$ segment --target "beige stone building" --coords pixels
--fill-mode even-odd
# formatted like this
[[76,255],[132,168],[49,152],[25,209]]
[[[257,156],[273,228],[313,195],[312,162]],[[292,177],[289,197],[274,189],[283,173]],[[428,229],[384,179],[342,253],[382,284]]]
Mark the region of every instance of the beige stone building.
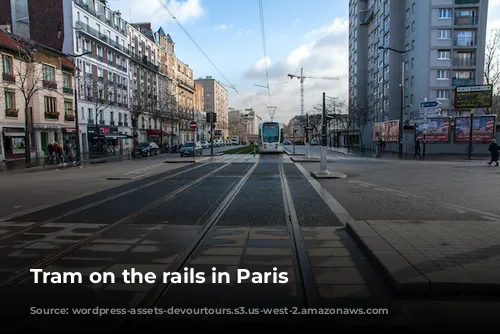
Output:
[[214,135],[215,139],[219,139],[226,138],[230,135],[228,131],[228,91],[222,84],[210,76],[205,77],[207,78],[200,78],[194,81],[203,87],[204,95],[204,109],[206,113],[215,112],[217,121],[215,127]]
[[[0,155],[0,161],[25,160],[26,130],[27,125],[30,145],[30,159],[32,163],[42,162],[48,154],[47,150],[48,144],[56,142],[64,144],[68,141],[72,142],[75,135],[74,94],[73,88],[74,78],[74,65],[59,52],[52,49],[38,44],[36,49],[31,41],[20,39],[14,40],[8,32],[0,31],[0,49],[2,80],[0,86],[0,130],[1,134]],[[31,95],[27,107],[25,103],[24,95]],[[28,114],[28,123],[24,116]]]

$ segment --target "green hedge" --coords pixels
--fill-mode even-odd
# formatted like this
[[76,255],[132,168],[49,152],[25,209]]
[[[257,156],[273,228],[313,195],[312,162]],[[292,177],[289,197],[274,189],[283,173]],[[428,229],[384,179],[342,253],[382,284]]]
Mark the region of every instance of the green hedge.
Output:
[[253,154],[253,150],[255,146],[256,153],[258,153],[258,146],[256,145],[251,145],[249,146],[241,147],[227,150],[222,152],[224,153],[222,154]]

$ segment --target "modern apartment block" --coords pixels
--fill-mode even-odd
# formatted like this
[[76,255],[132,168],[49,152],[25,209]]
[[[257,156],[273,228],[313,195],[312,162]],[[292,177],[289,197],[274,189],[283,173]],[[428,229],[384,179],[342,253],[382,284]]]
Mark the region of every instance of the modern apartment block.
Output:
[[[488,0],[349,0],[349,96],[351,102],[370,111],[372,121],[376,122],[399,119],[402,93],[401,86],[404,65],[404,121],[411,119],[418,115],[419,102],[436,100],[441,101],[442,116],[455,116],[469,113],[453,108],[455,87],[482,84],[487,20]],[[400,51],[409,51],[403,54],[379,47],[391,48]],[[371,141],[367,132],[365,141]]]
[[259,125],[262,122],[262,118],[256,114],[256,112],[251,108],[249,109],[245,109],[243,113],[241,113],[241,121],[246,127],[246,133],[250,135],[258,135]]
[[230,135],[228,132],[228,91],[222,84],[210,76],[206,76],[208,77],[196,79],[195,82],[199,84],[203,87],[204,95],[204,110],[209,113],[212,112],[216,114],[217,122],[215,125],[214,138],[219,139],[225,138]]

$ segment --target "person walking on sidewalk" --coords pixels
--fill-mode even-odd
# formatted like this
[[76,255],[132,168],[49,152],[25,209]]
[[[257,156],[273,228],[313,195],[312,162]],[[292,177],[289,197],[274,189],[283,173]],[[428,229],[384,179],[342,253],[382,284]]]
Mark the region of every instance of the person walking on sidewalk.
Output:
[[413,157],[414,159],[417,155],[417,154],[423,159],[421,152],[420,141],[420,140],[417,136],[415,143],[415,152]]
[[67,142],[64,149],[65,157],[65,162],[66,164],[67,160],[71,161],[71,162],[73,165],[76,164],[76,160],[75,162],[73,158],[71,144],[68,142]]
[[54,147],[50,142],[47,147],[49,156],[48,157],[50,163],[53,163],[54,157]]
[[489,163],[487,164],[491,166],[491,163],[495,162],[496,165],[494,166],[499,166],[498,159],[499,161],[499,147],[495,139],[492,139],[489,149],[491,155],[491,159]]

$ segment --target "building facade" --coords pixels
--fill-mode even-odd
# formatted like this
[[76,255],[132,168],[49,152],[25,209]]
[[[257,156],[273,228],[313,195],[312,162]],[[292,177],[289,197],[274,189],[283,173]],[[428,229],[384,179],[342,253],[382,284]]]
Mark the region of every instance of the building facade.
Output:
[[249,109],[245,109],[245,111],[240,115],[242,124],[246,127],[246,133],[250,135],[257,135],[259,130],[259,125],[262,121],[262,118],[256,114],[256,112],[251,108]]
[[215,124],[214,139],[225,139],[230,135],[228,129],[228,91],[221,83],[209,76],[205,78],[200,78],[194,81],[203,87],[204,95],[204,110],[208,113],[212,112],[216,114],[217,123]]
[[0,30],[0,53],[2,68],[2,73],[0,107],[2,111],[0,115],[0,131],[1,135],[0,154],[0,161],[26,160],[26,130],[28,130],[30,162],[43,162],[48,156],[48,145],[56,142],[63,145],[69,141],[74,143],[71,136],[75,128],[74,100],[73,87],[75,66],[63,54],[53,49],[19,37],[13,38],[11,34]]
[[[378,122],[398,119],[402,107],[404,111],[404,121],[408,121],[418,115],[419,103],[426,99],[430,101],[438,100],[441,104],[442,116],[456,116],[469,113],[454,109],[454,87],[482,84],[485,47],[488,0],[409,0],[401,1],[379,0],[349,0],[349,93],[350,103],[369,110],[371,122]],[[366,140],[371,141],[371,133],[366,133]],[[380,48],[391,48],[405,53]]]

